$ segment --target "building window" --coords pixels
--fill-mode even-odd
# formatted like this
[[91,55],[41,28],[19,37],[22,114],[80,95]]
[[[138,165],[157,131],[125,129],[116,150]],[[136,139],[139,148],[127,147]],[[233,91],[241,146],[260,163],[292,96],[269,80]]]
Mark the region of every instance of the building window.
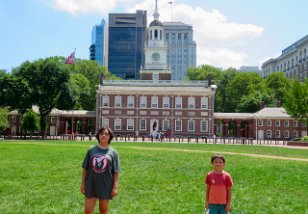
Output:
[[298,136],[298,131],[294,130],[293,133],[293,137],[297,138]]
[[201,132],[207,132],[208,130],[208,121],[206,120],[201,120],[201,127],[200,128]]
[[134,130],[134,119],[129,118],[127,121],[127,130]]
[[275,132],[275,137],[276,139],[280,138],[280,132],[281,131],[277,130]]
[[293,127],[298,127],[298,121],[293,121]]
[[170,106],[170,98],[166,96],[164,96],[163,99],[163,108],[169,108]]
[[267,126],[272,126],[272,121],[271,120],[267,120]]
[[188,34],[186,33],[184,33],[184,40],[187,40],[188,38]]
[[139,123],[140,130],[146,130],[146,119],[140,119],[140,125]]
[[195,121],[191,119],[192,120],[188,120],[188,131],[195,131]]
[[154,108],[158,108],[158,96],[152,96],[151,99],[151,107]]
[[166,33],[166,38],[165,36],[166,40],[169,40],[169,33]]
[[275,120],[275,125],[276,127],[280,127],[280,120]]
[[182,120],[178,119],[176,120],[175,121],[175,131],[182,131]]
[[263,126],[263,120],[258,120],[258,126]]
[[127,99],[127,107],[130,108],[134,108],[134,96],[128,96]]
[[56,122],[56,117],[50,117],[50,122],[51,124],[55,124]]
[[286,130],[284,132],[284,138],[289,138],[289,132],[290,131]]
[[195,97],[189,97],[188,100],[188,108],[193,109],[195,108]]
[[284,127],[289,127],[289,122],[290,121],[286,120],[284,122]]
[[102,127],[109,127],[109,119],[107,118],[102,118]]
[[162,129],[163,131],[167,131],[170,127],[170,121],[167,119],[165,119],[161,122],[163,122],[163,126]]
[[201,109],[208,109],[208,97],[201,97]]
[[146,108],[147,104],[147,97],[145,96],[141,96],[140,99],[140,108]]
[[272,138],[272,131],[271,130],[267,130],[267,137],[268,139]]
[[115,107],[121,107],[122,105],[122,97],[120,96],[115,96]]
[[182,97],[175,97],[175,108],[182,108]]
[[120,118],[116,118],[114,121],[114,130],[121,130],[121,119]]
[[109,107],[109,96],[105,95],[104,97],[103,95],[102,104],[103,102],[102,106],[105,107]]

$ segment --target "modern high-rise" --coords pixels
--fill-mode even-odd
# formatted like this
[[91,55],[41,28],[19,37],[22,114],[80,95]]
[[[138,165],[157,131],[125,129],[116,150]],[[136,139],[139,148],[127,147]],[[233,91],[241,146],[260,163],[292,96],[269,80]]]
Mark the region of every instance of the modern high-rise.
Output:
[[172,80],[180,80],[186,76],[188,67],[196,67],[196,43],[193,39],[193,29],[191,25],[185,24],[181,22],[163,22],[165,38],[168,48],[167,61],[168,59],[168,65],[171,66],[172,74]]
[[144,61],[144,45],[146,40],[146,36],[147,20],[146,11],[141,10],[137,10],[136,13],[115,13],[109,14],[108,52],[108,70],[113,74],[117,76],[127,80],[132,79],[139,79],[139,72],[140,68]]
[[282,53],[278,58],[270,59],[262,64],[262,71],[261,76],[265,77],[274,72],[280,71],[285,73],[285,76],[291,79],[296,78],[303,82],[308,76],[308,35],[300,39],[283,50],[282,49]]
[[92,33],[91,44],[89,48],[90,54],[90,60],[94,60],[98,62],[101,65],[105,65],[105,59],[104,55],[105,49],[105,27],[106,23],[104,19],[103,19],[99,25],[95,25],[92,29]]

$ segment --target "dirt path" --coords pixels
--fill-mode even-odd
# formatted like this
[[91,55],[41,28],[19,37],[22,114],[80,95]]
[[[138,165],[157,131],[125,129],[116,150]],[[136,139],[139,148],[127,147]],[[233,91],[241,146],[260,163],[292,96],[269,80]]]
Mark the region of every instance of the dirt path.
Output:
[[131,146],[129,147],[125,147],[126,149],[129,148],[137,149],[142,150],[150,150],[161,151],[165,150],[174,151],[192,152],[205,153],[221,153],[226,154],[239,155],[253,157],[257,157],[273,159],[287,160],[298,161],[303,161],[308,162],[308,158],[294,158],[290,157],[274,156],[269,155],[253,154],[246,153],[230,152],[213,151],[195,150],[183,149],[165,148],[161,148],[145,147],[141,147]]

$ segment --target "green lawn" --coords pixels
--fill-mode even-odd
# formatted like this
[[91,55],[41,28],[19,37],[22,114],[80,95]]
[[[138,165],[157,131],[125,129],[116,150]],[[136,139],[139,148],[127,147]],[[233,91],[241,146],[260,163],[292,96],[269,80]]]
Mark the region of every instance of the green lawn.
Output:
[[[213,151],[270,155],[295,158],[308,158],[308,150],[277,148],[265,146],[184,144],[150,143],[118,143],[113,142],[112,146],[119,152],[122,168],[119,185],[119,196],[110,202],[110,213],[142,213],[181,213],[202,214],[204,209],[205,174],[211,170],[210,157]],[[0,143],[0,213],[83,213],[83,195],[79,192],[81,172],[81,164],[88,148],[97,142],[47,141],[5,141]],[[234,183],[232,205],[233,213],[262,213],[266,214],[285,213],[308,214],[308,161],[283,160],[260,157],[249,157],[238,154],[226,154],[227,165],[225,169],[233,176]]]

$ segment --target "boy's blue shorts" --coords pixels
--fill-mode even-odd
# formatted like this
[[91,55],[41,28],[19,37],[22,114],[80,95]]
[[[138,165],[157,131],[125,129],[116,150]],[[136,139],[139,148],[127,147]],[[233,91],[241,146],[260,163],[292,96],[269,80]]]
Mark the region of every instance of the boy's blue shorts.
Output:
[[209,204],[209,214],[225,214],[229,213],[225,211],[225,209],[226,205],[224,204]]

